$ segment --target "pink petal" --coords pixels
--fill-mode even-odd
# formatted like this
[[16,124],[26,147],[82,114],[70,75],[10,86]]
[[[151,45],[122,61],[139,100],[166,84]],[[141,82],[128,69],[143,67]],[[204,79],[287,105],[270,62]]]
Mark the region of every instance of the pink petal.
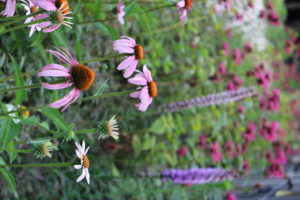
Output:
[[66,64],[71,65],[71,60],[72,62],[71,58],[68,57],[68,56],[61,53],[57,51],[53,50],[47,50],[45,51],[51,53],[51,54],[62,62]]
[[135,77],[128,79],[128,82],[135,85],[147,85],[147,80],[143,77],[135,76]]
[[135,91],[137,92],[132,92],[129,96],[133,98],[139,98],[140,94],[140,91]]
[[33,5],[34,3],[34,5],[42,8],[48,11],[52,11],[57,10],[56,6],[55,6],[54,2],[53,2],[49,0],[30,0]]
[[[63,112],[64,111],[73,103],[79,98],[80,94],[80,90],[76,89],[76,92],[73,97],[70,101],[70,102],[65,105],[61,111]],[[84,152],[84,147],[83,150]]]
[[83,168],[82,173],[76,181],[77,182],[81,182],[79,181],[83,180],[86,175],[86,172]]
[[138,63],[138,60],[134,59],[132,63],[130,65],[126,70],[124,74],[124,78],[127,78],[132,75],[136,68]]
[[143,67],[143,72],[148,82],[149,82],[153,81],[152,77],[151,72],[147,67],[145,64]]
[[3,14],[5,16],[10,17],[14,15],[16,8],[16,0],[7,0],[6,4],[6,8],[5,9],[1,14]]
[[51,90],[55,90],[67,88],[73,85],[73,83],[66,83],[54,84],[42,83],[42,86],[47,89]]
[[126,68],[130,65],[132,64],[135,59],[135,56],[130,56],[128,57],[118,65],[117,70],[122,70]]
[[134,49],[130,47],[122,46],[117,46],[113,48],[115,49],[114,50],[119,52],[120,53],[134,53]]
[[76,93],[77,89],[75,88],[73,88],[66,96],[61,99],[58,100],[48,105],[50,106],[48,107],[59,108],[66,105],[67,104],[71,101],[72,101],[74,96]]
[[136,45],[136,41],[132,38],[127,36],[121,36],[121,39],[126,39],[130,41],[132,45],[136,46],[134,45]]
[[69,72],[69,69],[61,65],[55,64],[49,64],[45,66],[41,69],[41,71],[50,70],[58,70],[66,72]]
[[40,72],[39,71],[38,76],[42,76],[57,77],[67,77],[72,76],[67,72],[66,72],[58,70],[45,70]]

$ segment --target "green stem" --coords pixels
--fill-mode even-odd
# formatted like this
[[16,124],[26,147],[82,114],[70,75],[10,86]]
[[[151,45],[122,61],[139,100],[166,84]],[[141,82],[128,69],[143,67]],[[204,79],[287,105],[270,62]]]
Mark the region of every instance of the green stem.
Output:
[[40,70],[34,70],[36,71],[27,72],[16,75],[14,75],[3,78],[0,79],[0,82],[3,82],[8,80],[17,78],[25,76],[30,76],[38,73]]
[[86,129],[75,131],[75,134],[86,134],[95,133],[99,130],[96,128],[92,128],[94,129]]
[[68,167],[74,165],[73,161],[68,163],[40,163],[24,164],[10,164],[0,165],[0,168],[7,167],[23,168],[34,167]]
[[[28,15],[22,16],[18,16],[6,17],[0,18],[0,21],[5,21],[14,20],[18,20],[20,21],[26,19],[30,17],[34,17],[33,16],[47,12],[48,11],[42,10],[35,12]],[[1,27],[3,25],[1,24],[0,24]]]
[[[128,56],[133,55],[131,54],[124,53],[122,54],[114,54],[103,57],[91,59],[92,60],[85,60],[79,62],[85,64],[89,63],[103,61],[108,60],[114,58]],[[20,77],[27,76],[31,76],[36,74],[41,70],[34,70],[36,71],[27,72],[16,75],[14,75],[3,78],[0,79],[0,82],[3,82],[8,80],[13,79]]]
[[0,148],[0,151],[7,151],[11,152],[24,153],[32,153],[35,151],[32,149],[12,149],[4,148]]
[[[115,92],[107,93],[95,96],[91,96],[78,99],[76,102],[86,101],[98,99],[109,97],[114,97],[119,96],[128,95],[136,90],[128,90],[130,91],[125,91]],[[16,110],[11,111],[9,112],[1,113],[0,116],[7,116],[8,114],[20,112],[27,111],[34,111],[42,109],[48,107],[48,105],[44,105],[42,106],[35,107],[29,108],[20,108]]]
[[[36,83],[38,84],[27,85],[15,87],[9,88],[4,89],[0,90],[0,93],[8,92],[10,91],[14,91],[28,89],[38,88],[42,86],[42,83]],[[49,82],[53,84],[65,82],[61,80],[57,81]]]
[[50,20],[50,18],[43,18],[45,19],[36,20],[26,24],[17,25],[17,26],[7,29],[1,32],[0,31],[0,35],[10,32],[21,29],[25,27],[29,27],[28,26],[44,22],[48,20]]
[[205,16],[201,16],[199,17],[195,17],[197,18],[190,19],[185,23],[179,22],[175,24],[168,26],[158,29],[151,31],[149,31],[138,34],[138,36],[141,35],[145,35],[158,33],[162,32],[167,31],[178,28],[179,27],[181,27],[189,23],[193,23],[204,19],[206,18]]
[[[172,7],[173,7],[177,4],[170,4],[168,5],[161,6],[153,8],[152,8],[148,10],[143,11],[135,13],[132,14],[146,14],[146,13],[161,9]],[[115,17],[108,18],[103,20],[96,20],[90,21],[78,22],[75,24],[81,24],[96,23],[100,23],[110,21],[117,19],[116,15]],[[127,17],[127,15],[123,16],[126,17]]]

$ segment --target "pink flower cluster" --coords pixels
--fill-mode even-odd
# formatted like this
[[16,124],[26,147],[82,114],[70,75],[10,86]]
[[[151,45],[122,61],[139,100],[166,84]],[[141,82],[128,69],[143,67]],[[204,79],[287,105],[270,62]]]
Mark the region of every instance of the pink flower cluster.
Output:
[[266,94],[264,96],[260,101],[260,108],[265,111],[278,111],[280,106],[280,90],[278,89],[274,89],[270,95]]
[[274,5],[272,1],[269,1],[267,5],[267,10],[262,10],[260,14],[260,17],[263,18],[267,18],[270,25],[277,27],[281,25],[279,17],[275,12],[274,7]]

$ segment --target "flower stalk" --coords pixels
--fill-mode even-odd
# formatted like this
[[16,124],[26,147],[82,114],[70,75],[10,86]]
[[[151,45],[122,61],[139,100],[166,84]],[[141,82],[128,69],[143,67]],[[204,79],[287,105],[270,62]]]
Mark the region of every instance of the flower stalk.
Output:
[[67,162],[65,163],[40,163],[24,164],[10,164],[0,165],[0,168],[8,167],[19,168],[38,167],[38,168],[43,167],[69,167],[73,165],[74,164],[76,163],[71,162]]

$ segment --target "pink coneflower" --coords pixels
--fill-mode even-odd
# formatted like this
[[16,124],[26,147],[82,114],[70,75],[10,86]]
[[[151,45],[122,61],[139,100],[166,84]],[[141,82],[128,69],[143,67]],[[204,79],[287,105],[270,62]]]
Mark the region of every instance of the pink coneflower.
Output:
[[72,68],[69,69],[61,65],[57,64],[49,64],[43,67],[37,76],[44,77],[64,77],[65,79],[64,83],[52,84],[44,83],[42,84],[44,88],[52,90],[57,90],[66,88],[73,87],[70,93],[61,99],[49,104],[50,107],[57,108],[63,107],[62,111],[66,110],[70,104],[76,101],[79,96],[81,91],[88,90],[92,84],[94,80],[94,71],[88,67],[84,65],[79,63],[70,53],[67,49],[63,48],[56,48],[57,51],[53,50],[45,50],[50,53],[57,58],[63,63],[68,65]]
[[210,155],[212,158],[214,162],[220,162],[222,159],[222,152],[220,151],[220,147],[218,143],[217,142],[213,142],[213,144],[212,142],[209,149],[210,151]]
[[224,62],[222,62],[218,64],[218,69],[221,75],[226,75],[227,72]]
[[283,165],[275,161],[274,160],[268,168],[267,167],[266,173],[265,173],[267,177],[270,177],[272,175],[276,178],[280,178],[284,177],[285,173]]
[[225,193],[227,194],[224,196],[224,200],[236,200],[236,197],[234,193],[233,195],[233,193],[229,191]]
[[280,20],[279,18],[274,11],[270,11],[268,17],[268,22],[272,25],[276,27],[280,26]]
[[273,9],[274,11],[274,5],[272,1],[269,1],[267,4],[267,9],[272,11]]
[[242,21],[243,19],[243,14],[241,12],[237,12],[235,16],[237,21]]
[[275,150],[275,154],[274,161],[279,163],[282,164],[286,164],[287,162],[287,158],[284,151],[280,148],[278,148]]
[[238,113],[245,113],[245,109],[243,105],[239,104],[241,105],[238,105],[237,110]]
[[293,41],[289,39],[289,41],[288,39],[285,43],[285,50],[286,54],[288,54],[292,53],[292,45]]
[[6,5],[5,9],[1,12],[1,15],[8,17],[10,17],[14,15],[16,8],[16,0],[6,0]]
[[243,151],[242,149],[242,145],[241,144],[237,144],[236,147],[236,155],[238,156],[242,155]]
[[142,60],[144,57],[144,53],[142,45],[136,44],[136,42],[133,38],[126,36],[122,36],[121,39],[117,40],[113,42],[113,49],[119,52],[120,53],[126,53],[131,55],[127,57],[127,58],[118,65],[117,70],[123,70],[125,69],[124,77],[127,78],[132,75],[136,68],[139,60]]
[[248,160],[244,160],[243,162],[243,166],[242,167],[244,172],[247,173],[248,173],[250,168],[249,165],[249,161]]
[[153,81],[150,70],[148,69],[146,65],[144,65],[143,68],[143,72],[138,72],[135,77],[128,79],[128,82],[133,84],[143,86],[137,89],[139,89],[140,90],[130,94],[131,97],[134,98],[138,98],[140,99],[140,103],[135,105],[137,106],[139,110],[143,112],[147,110],[148,106],[152,103],[153,97],[154,99],[157,95],[157,86],[155,81]]
[[125,8],[125,7],[124,3],[120,0],[119,0],[116,10],[118,19],[121,25],[122,24],[123,26],[124,22],[124,18],[125,14],[126,14],[124,10]]
[[227,154],[229,157],[229,158],[233,158],[234,156],[234,151],[235,153],[234,146],[234,145],[232,141],[227,141],[225,145],[225,150]]
[[180,0],[176,5],[176,7],[179,13],[180,17],[180,21],[182,22],[186,22],[188,18],[187,16],[187,12],[192,8],[192,0]]
[[184,157],[187,155],[187,147],[185,146],[183,146],[176,151],[177,156]]
[[82,144],[82,146],[76,142],[75,144],[76,144],[77,149],[75,151],[77,156],[80,160],[80,164],[78,165],[74,165],[74,168],[77,169],[82,169],[82,173],[78,178],[76,181],[76,182],[80,182],[81,181],[85,178],[86,178],[87,183],[90,184],[90,174],[88,169],[90,166],[90,162],[86,154],[88,153],[89,147],[85,148],[85,141],[83,141]]
[[279,127],[278,122],[273,122],[271,123],[267,121],[266,120],[263,124],[263,126],[261,130],[260,131],[260,132],[265,139],[270,141],[271,142],[275,141],[275,140],[277,136],[277,134],[276,133]]
[[250,42],[246,42],[244,48],[245,52],[248,53],[252,53],[252,46]]
[[36,26],[40,28],[45,32],[50,32],[54,31],[60,27],[62,25],[64,25],[70,28],[72,28],[71,26],[73,23],[69,21],[66,21],[66,19],[72,19],[72,17],[68,17],[67,15],[71,14],[71,12],[69,8],[69,5],[67,0],[31,0],[31,2],[35,5],[40,7],[50,12],[46,13],[45,13],[38,16],[33,19],[35,20],[39,20],[43,19],[50,18],[50,20],[37,24]]
[[238,65],[242,63],[243,59],[243,55],[241,51],[239,49],[235,48],[233,50],[233,58],[236,64],[238,64]]
[[236,75],[234,75],[233,78],[233,80],[228,83],[227,88],[228,90],[233,91],[237,90],[239,87],[243,85],[243,80],[239,77]]
[[267,17],[267,13],[266,10],[261,10],[260,13],[259,17],[263,19],[265,19]]
[[229,56],[230,54],[229,43],[225,42],[223,44],[223,50],[226,56]]
[[247,126],[246,132],[245,132],[243,136],[246,141],[246,142],[250,142],[254,140],[255,140],[255,133],[256,127],[254,123],[249,123]]
[[206,134],[204,132],[199,138],[198,144],[198,148],[203,150],[204,149],[206,148],[207,142]]

